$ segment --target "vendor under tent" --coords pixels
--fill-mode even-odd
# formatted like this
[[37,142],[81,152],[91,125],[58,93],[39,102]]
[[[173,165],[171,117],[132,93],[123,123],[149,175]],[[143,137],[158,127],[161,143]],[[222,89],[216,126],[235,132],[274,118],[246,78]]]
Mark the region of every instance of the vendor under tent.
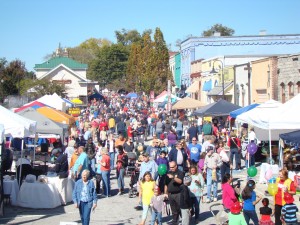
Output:
[[242,108],[240,106],[233,104],[225,100],[221,99],[219,101],[212,103],[203,107],[202,107],[194,112],[194,115],[201,116],[226,116],[230,114],[230,112],[231,112],[237,109]]
[[42,108],[38,108],[37,111],[39,113],[56,122],[61,123],[68,124],[66,125],[71,125],[75,123],[75,118],[67,114],[49,107],[40,107]]
[[240,115],[246,112],[251,110],[260,105],[260,104],[255,103],[250,105],[249,105],[242,108],[240,108],[231,112],[230,112],[229,116],[230,114],[230,117],[235,118],[239,115]]
[[186,97],[178,101],[172,106],[172,110],[187,109],[193,109],[198,108],[204,106],[203,103],[197,100],[193,99],[189,97]]
[[300,130],[299,130],[287,133],[283,133],[279,135],[281,141],[279,142],[280,144],[280,149],[279,166],[280,168],[287,167],[287,168],[289,172],[289,176],[293,181],[294,179],[296,174],[296,177],[300,178],[299,174],[298,176],[300,169],[300,156],[299,152],[300,142]]
[[[17,138],[22,138],[21,151],[21,158],[23,158],[23,153],[24,137],[35,136],[36,132],[36,130],[37,122],[26,118],[19,115],[1,106],[0,107],[0,116],[1,114],[0,120],[0,124],[4,125],[5,132],[5,136],[13,137],[14,138],[19,137]],[[19,179],[19,183],[20,185],[21,174],[22,172],[20,172]],[[21,171],[22,171],[22,165],[21,163],[20,170]]]

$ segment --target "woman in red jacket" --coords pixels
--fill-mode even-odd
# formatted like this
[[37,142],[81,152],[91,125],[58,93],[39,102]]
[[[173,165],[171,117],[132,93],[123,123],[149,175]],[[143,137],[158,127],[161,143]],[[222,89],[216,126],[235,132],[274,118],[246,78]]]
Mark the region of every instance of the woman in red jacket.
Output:
[[233,204],[238,201],[236,197],[234,188],[229,184],[232,182],[232,176],[231,178],[230,174],[226,173],[223,178],[222,181],[222,202],[226,210],[227,209],[229,211]]

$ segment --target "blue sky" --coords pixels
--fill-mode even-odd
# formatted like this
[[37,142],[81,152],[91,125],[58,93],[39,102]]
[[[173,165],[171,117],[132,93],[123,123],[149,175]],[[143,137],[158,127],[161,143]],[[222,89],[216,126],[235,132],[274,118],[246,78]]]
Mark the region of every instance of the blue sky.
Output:
[[9,61],[19,59],[24,62],[26,67],[29,71],[33,70],[34,65],[43,62],[46,55],[52,53],[57,48],[59,43],[64,47],[74,47],[90,38],[107,38],[115,43],[116,39],[114,31],[123,29],[136,29],[140,32],[158,27],[162,30],[167,44],[172,44],[172,49],[176,50],[175,43],[177,39],[183,40],[189,35],[200,36],[203,30],[209,29],[213,24],[220,23],[235,30],[235,35],[256,35],[261,30],[266,30],[268,34],[300,34],[299,16],[300,0],[294,0],[217,0],[213,1],[193,0],[153,0],[149,1],[137,0],[41,0],[1,0],[0,7],[1,34],[0,39],[0,58],[4,57]]

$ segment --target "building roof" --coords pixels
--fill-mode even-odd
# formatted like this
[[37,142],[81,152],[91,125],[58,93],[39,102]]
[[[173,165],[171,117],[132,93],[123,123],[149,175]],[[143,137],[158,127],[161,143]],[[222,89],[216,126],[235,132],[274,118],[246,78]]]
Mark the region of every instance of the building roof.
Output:
[[[207,95],[210,96],[224,95],[223,94],[223,87],[221,84],[220,86],[216,86],[212,89],[209,91]],[[224,91],[226,95],[226,89],[230,87],[232,84],[233,86],[233,82],[229,82],[231,83],[224,83]]]
[[56,67],[61,64],[62,64],[71,69],[87,69],[88,65],[87,64],[83,64],[76,61],[70,58],[66,57],[55,57],[41,64],[35,64],[34,70],[41,69],[52,69]]

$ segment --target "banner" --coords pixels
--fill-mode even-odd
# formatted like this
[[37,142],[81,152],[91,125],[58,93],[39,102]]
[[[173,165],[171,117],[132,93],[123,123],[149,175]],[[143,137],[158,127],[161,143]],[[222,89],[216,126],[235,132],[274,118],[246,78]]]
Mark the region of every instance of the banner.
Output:
[[72,116],[76,117],[80,115],[81,109],[78,107],[70,107],[68,110],[68,114]]

